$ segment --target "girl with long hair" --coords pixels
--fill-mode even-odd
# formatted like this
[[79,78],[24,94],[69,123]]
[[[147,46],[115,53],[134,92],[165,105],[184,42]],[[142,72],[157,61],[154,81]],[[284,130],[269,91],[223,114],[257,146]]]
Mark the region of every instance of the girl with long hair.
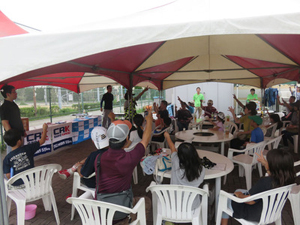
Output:
[[[276,149],[268,151],[266,159],[265,159],[262,152],[259,156],[258,161],[262,163],[266,170],[268,174],[268,176],[260,178],[260,180],[248,191],[237,191],[233,194],[239,198],[244,198],[263,192],[276,188],[292,184],[295,182],[295,178],[294,163],[293,156],[287,151],[280,149]],[[232,208],[234,217],[236,218],[240,218],[251,221],[259,221],[261,216],[262,208],[262,200],[251,201],[244,203],[238,203],[229,201],[228,206]],[[221,224],[223,225],[227,225],[229,217],[226,213],[223,213]]]
[[132,130],[129,135],[129,139],[125,146],[124,150],[127,151],[128,151],[132,150],[134,146],[142,140],[142,138],[144,130],[143,123],[144,125],[144,117],[140,114],[136,114],[133,119],[133,122],[136,128],[136,130]]
[[[199,187],[202,182],[203,182],[205,174],[205,169],[202,165],[201,160],[194,146],[190,143],[184,143],[186,142],[180,144],[177,151],[173,142],[172,141],[168,132],[165,132],[164,135],[171,150],[171,159],[172,163],[171,178],[171,184],[184,185],[196,187]],[[196,199],[193,204],[193,208],[196,208],[200,203],[200,199]]]

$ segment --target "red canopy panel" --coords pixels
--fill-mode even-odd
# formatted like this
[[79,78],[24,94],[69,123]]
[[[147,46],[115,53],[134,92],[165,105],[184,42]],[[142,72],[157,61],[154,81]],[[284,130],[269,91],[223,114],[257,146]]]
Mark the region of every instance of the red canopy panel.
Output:
[[149,80],[158,87],[159,91],[163,88],[162,85],[162,81],[175,72],[179,70],[191,61],[194,57],[187,57],[178,60],[166,63],[153,67],[142,70],[138,72],[138,75],[135,75],[133,81],[133,86],[143,81]]
[[[129,75],[137,68],[161,46],[165,42],[154,43],[146,44],[124,48],[96,54],[84,57],[70,61],[30,71],[3,81],[2,83],[11,84],[16,81],[30,79],[31,85],[45,85],[44,82],[49,82],[49,85],[54,85],[58,84],[57,86],[63,87],[64,83],[69,84],[74,84],[79,85],[82,76],[86,73],[93,73],[110,78],[114,80],[127,88],[130,86],[130,80]],[[19,84],[19,88],[26,87]],[[39,84],[40,80],[44,84]],[[79,88],[76,92],[80,92]],[[72,90],[74,91],[73,85]]]
[[278,78],[285,78],[291,80],[298,81],[299,72],[299,68],[298,68],[293,65],[284,64],[276,63],[260,60],[254,59],[235,56],[229,56],[227,55],[226,57],[240,66],[246,69],[247,69],[254,74],[262,78],[263,86],[265,89],[268,84],[271,81]]
[[300,35],[294,34],[287,34],[289,35],[283,34],[265,34],[261,35],[257,35],[264,40],[269,44],[275,48],[287,57],[299,65],[300,65],[300,53],[299,55],[300,49]]
[[23,34],[28,33],[28,32],[18,26],[2,13],[2,11],[0,11],[0,37],[4,37],[9,36]]

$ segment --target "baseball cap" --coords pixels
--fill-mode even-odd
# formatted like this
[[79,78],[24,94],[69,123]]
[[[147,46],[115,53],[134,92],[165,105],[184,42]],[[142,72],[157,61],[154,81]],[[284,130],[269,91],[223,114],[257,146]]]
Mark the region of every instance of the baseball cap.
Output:
[[259,125],[263,124],[262,123],[262,118],[258,116],[248,116],[249,119],[252,120]]
[[91,133],[91,137],[97,149],[101,149],[105,148],[109,146],[109,139],[107,135],[107,130],[103,127],[98,126],[94,128]]
[[131,128],[132,128],[132,124],[127,120],[117,120],[113,122],[112,122],[107,131],[108,138],[111,139],[115,139],[119,141],[117,142],[121,142],[125,140],[128,135]]
[[219,112],[217,115],[220,119],[224,120],[225,118],[225,116],[223,112]]

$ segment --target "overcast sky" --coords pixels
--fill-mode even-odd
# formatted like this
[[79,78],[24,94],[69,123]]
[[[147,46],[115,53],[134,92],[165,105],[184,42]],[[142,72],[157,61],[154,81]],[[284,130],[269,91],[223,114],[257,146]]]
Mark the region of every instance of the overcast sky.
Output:
[[174,0],[84,0],[53,0],[49,1],[45,0],[0,0],[0,10],[13,21],[19,23],[44,31],[49,31],[71,26],[75,24],[83,24],[94,21],[101,21],[121,16],[127,15],[159,6]]

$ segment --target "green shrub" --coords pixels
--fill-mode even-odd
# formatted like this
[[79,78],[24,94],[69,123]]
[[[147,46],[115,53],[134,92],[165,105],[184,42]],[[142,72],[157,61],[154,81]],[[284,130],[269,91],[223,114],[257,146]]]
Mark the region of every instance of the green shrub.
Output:
[[35,115],[34,108],[35,107],[23,107],[25,108],[20,108],[21,117],[33,117]]
[[37,116],[41,116],[48,115],[50,114],[50,110],[46,107],[42,107],[38,106],[37,109]]

